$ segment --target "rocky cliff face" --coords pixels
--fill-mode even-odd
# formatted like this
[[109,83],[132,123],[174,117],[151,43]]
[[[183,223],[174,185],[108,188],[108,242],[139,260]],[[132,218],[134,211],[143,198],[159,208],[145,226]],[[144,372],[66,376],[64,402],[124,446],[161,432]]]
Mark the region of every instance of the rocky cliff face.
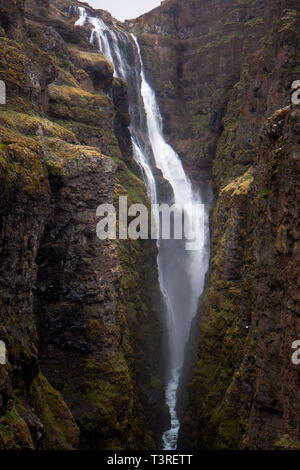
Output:
[[183,447],[188,442],[206,448],[254,449],[299,448],[298,418],[298,367],[291,362],[292,344],[298,337],[298,303],[297,294],[299,285],[297,220],[298,180],[299,109],[287,107],[277,112],[268,121],[263,130],[260,147],[254,167],[254,177],[249,173],[239,178],[222,189],[213,214],[213,255],[210,279],[204,300],[204,315],[202,321],[197,362],[190,389],[188,409],[184,417],[181,443]]
[[[162,6],[139,19],[137,28],[141,33],[140,41],[143,45],[144,57],[149,73],[150,80],[154,83],[165,118],[165,131],[173,145],[182,157],[186,169],[196,184],[205,190],[210,181],[212,162],[215,156],[217,144],[226,124],[225,118],[234,87],[241,86],[241,68],[245,58],[258,49],[259,42],[264,34],[264,2],[213,1],[180,1],[171,1],[163,2]],[[249,161],[242,157],[234,165],[245,166]],[[235,123],[230,119],[227,125],[232,129]]]
[[190,385],[188,406],[184,414],[180,440],[181,448],[230,449],[248,448],[253,449],[298,448],[300,438],[298,428],[298,371],[291,361],[291,345],[298,335],[297,314],[299,307],[296,293],[299,287],[298,260],[298,216],[297,201],[299,113],[297,107],[280,109],[290,102],[289,95],[293,81],[299,79],[299,5],[294,1],[194,1],[181,2],[170,0],[162,3],[161,7],[140,18],[136,27],[140,34],[149,77],[155,85],[165,117],[165,129],[169,139],[179,152],[196,185],[203,189],[210,180],[216,194],[212,219],[212,261],[206,290],[203,299],[198,357]]
[[[89,28],[74,27],[77,2],[69,0],[0,0],[0,78],[7,83],[8,104],[0,107],[0,338],[7,344],[9,363],[0,369],[0,449],[131,449],[156,448],[168,420],[163,398],[161,351],[162,332],[156,266],[156,248],[152,242],[102,242],[95,237],[97,205],[115,201],[120,194],[127,195],[130,201],[148,203],[145,190],[132,162],[126,85],[113,77],[112,65],[89,45]],[[125,26],[138,34],[149,79],[154,85],[164,117],[165,133],[182,158],[187,171],[208,202],[213,187],[215,199],[211,222],[212,256],[207,285],[201,304],[200,336],[196,363],[189,381],[189,398],[182,416],[180,448],[231,449],[299,448],[299,368],[291,363],[291,343],[299,338],[299,182],[299,106],[288,106],[292,81],[300,79],[299,10],[298,0],[166,0],[156,9]],[[110,22],[110,14],[101,10],[97,12]]]
[[130,449],[157,448],[162,431],[168,426],[168,416],[164,402],[161,355],[162,329],[158,311],[160,301],[156,267],[156,245],[150,241],[100,241],[96,236],[96,209],[99,204],[115,202],[119,195],[127,195],[131,202],[148,202],[143,183],[128,167],[125,162],[132,161],[126,85],[113,77],[112,65],[89,44],[90,30],[74,26],[77,2],[68,1],[29,0],[25,1],[0,1],[0,77],[7,85],[7,104],[0,106],[0,182],[1,186],[0,221],[0,339],[5,341],[8,352],[8,364],[0,368],[0,449]]

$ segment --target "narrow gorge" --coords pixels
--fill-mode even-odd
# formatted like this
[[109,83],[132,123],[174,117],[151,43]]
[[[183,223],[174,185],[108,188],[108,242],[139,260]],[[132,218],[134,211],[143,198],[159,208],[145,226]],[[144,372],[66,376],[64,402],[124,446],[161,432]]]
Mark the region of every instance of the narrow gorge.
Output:
[[[171,428],[163,436],[164,448],[173,450],[177,448],[179,421],[177,415],[176,400],[181,370],[183,365],[185,346],[188,340],[192,321],[196,313],[199,296],[202,292],[208,263],[208,244],[204,238],[207,228],[207,211],[200,212],[193,206],[202,204],[201,196],[193,191],[191,184],[184,172],[179,157],[164,139],[162,128],[162,120],[154,92],[146,80],[140,48],[136,36],[117,29],[112,30],[100,19],[88,15],[85,8],[79,7],[80,18],[74,24],[83,26],[90,22],[93,28],[89,42],[93,43],[95,39],[99,49],[114,66],[115,75],[128,83],[129,107],[131,119],[130,129],[135,160],[141,168],[151,202],[155,205],[164,202],[174,202],[179,209],[189,206],[189,212],[185,211],[185,216],[190,219],[190,224],[194,223],[193,216],[195,217],[195,229],[201,238],[199,247],[191,252],[186,250],[185,240],[158,240],[158,269],[161,294],[164,301],[162,319],[165,315],[167,351],[165,360],[167,381],[166,390],[166,400],[170,410],[171,420]],[[163,201],[157,191],[157,179],[154,173],[159,170],[166,183],[170,185],[172,200]],[[153,209],[158,231],[160,224],[159,215]]]
[[[0,450],[251,450],[300,449],[299,366],[291,360],[293,343],[300,339],[299,302],[300,273],[299,214],[300,109],[296,89],[300,82],[300,8],[297,0],[165,0],[157,8],[135,19],[121,22],[105,11],[75,0],[0,0],[0,81],[6,85],[6,100],[0,106],[0,339],[6,347],[7,361],[0,365]],[[118,207],[123,196],[132,204],[148,207],[160,236],[163,227],[158,204],[175,207],[171,229],[182,212],[181,228],[189,227],[183,238],[98,239],[97,234],[97,207],[103,203]],[[191,240],[190,231],[199,238],[197,248],[187,249]]]

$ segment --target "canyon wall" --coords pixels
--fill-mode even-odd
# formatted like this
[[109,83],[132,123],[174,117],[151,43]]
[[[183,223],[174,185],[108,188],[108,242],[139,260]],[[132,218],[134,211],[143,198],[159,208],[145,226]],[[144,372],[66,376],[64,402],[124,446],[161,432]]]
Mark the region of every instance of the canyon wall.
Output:
[[161,353],[163,332],[159,314],[160,295],[156,265],[157,249],[154,241],[100,241],[96,235],[96,208],[102,203],[117,203],[119,195],[127,195],[130,202],[149,203],[142,180],[126,164],[132,160],[126,84],[114,78],[112,65],[89,44],[90,29],[73,25],[78,17],[77,2],[36,0],[18,1],[0,1],[0,79],[5,81],[7,89],[7,105],[0,105],[0,179],[1,191],[0,214],[0,339],[6,342],[9,362],[0,368],[0,449],[136,449],[157,448],[163,431],[168,427],[168,412],[164,403],[163,368]]
[[298,2],[291,0],[280,1],[236,0],[225,2],[216,0],[186,1],[167,0],[158,8],[138,19],[137,26],[150,81],[154,83],[165,118],[165,131],[170,141],[178,151],[196,186],[203,190],[211,181],[215,199],[211,221],[212,255],[210,270],[200,309],[200,336],[196,361],[190,381],[188,403],[184,412],[179,448],[208,449],[255,449],[300,448],[299,421],[299,370],[291,363],[292,343],[299,335],[299,270],[297,265],[299,256],[298,200],[299,152],[299,110],[297,106],[289,106],[292,81],[300,78],[299,22],[300,15]]
[[[100,241],[96,236],[96,207],[103,202],[116,202],[119,195],[128,195],[129,201],[149,204],[142,181],[132,159],[126,84],[113,77],[112,65],[89,44],[90,27],[75,27],[79,2],[68,0],[0,0],[0,78],[7,84],[7,105],[0,105],[0,340],[6,341],[9,364],[0,367],[0,449],[159,449],[161,433],[168,428],[168,413],[164,404],[162,346],[163,333],[156,265],[157,249],[151,241]],[[300,79],[299,9],[298,0],[165,0],[157,9],[124,25],[138,35],[149,81],[154,85],[163,115],[165,135],[181,157],[186,170],[208,202],[215,193],[211,221],[212,258],[206,286],[199,311],[200,327],[195,323],[193,337],[200,335],[194,369],[188,377],[188,400],[181,399],[182,426],[179,447],[189,449],[299,449],[299,370],[291,361],[291,343],[299,338],[299,137],[300,113],[298,105],[289,106],[292,81]],[[100,10],[96,13],[111,22],[111,15]]]

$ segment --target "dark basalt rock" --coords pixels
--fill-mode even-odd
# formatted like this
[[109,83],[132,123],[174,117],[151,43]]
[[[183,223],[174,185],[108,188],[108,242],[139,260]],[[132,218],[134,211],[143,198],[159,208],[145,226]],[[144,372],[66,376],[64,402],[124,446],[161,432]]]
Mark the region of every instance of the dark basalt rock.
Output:
[[170,204],[170,205],[174,204],[174,195],[173,190],[169,182],[166,180],[164,178],[161,171],[159,169],[155,169],[153,172],[154,177],[155,176],[157,183],[157,192],[158,200],[162,203]]

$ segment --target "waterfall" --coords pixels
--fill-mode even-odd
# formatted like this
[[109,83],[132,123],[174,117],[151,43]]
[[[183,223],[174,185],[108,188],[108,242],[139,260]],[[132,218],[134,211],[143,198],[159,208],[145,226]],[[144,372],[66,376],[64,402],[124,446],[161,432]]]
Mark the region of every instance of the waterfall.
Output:
[[[203,290],[205,276],[208,265],[208,251],[207,246],[208,220],[207,211],[198,210],[202,202],[199,192],[193,190],[191,182],[185,172],[179,156],[164,138],[162,118],[154,91],[147,80],[138,40],[134,35],[121,31],[115,24],[113,29],[107,26],[102,19],[88,16],[84,8],[79,8],[80,17],[75,24],[83,26],[88,21],[93,27],[90,39],[114,66],[114,75],[127,81],[129,98],[129,109],[131,117],[130,129],[135,160],[141,168],[150,200],[155,204],[160,203],[153,168],[158,168],[173,190],[176,207],[184,210],[184,217],[189,227],[194,229],[198,235],[200,243],[197,249],[192,251],[186,250],[185,240],[158,240],[158,261],[159,281],[165,304],[169,357],[167,363],[169,370],[166,391],[166,401],[170,409],[171,428],[163,434],[164,450],[176,450],[180,423],[176,412],[177,392],[184,359],[185,348],[189,338],[192,321],[196,314],[199,298]],[[155,217],[159,224],[158,213]]]
[[84,25],[87,19],[87,14],[85,8],[81,7],[78,7],[78,11],[80,16],[79,15],[79,19],[75,22],[75,25],[82,26]]

